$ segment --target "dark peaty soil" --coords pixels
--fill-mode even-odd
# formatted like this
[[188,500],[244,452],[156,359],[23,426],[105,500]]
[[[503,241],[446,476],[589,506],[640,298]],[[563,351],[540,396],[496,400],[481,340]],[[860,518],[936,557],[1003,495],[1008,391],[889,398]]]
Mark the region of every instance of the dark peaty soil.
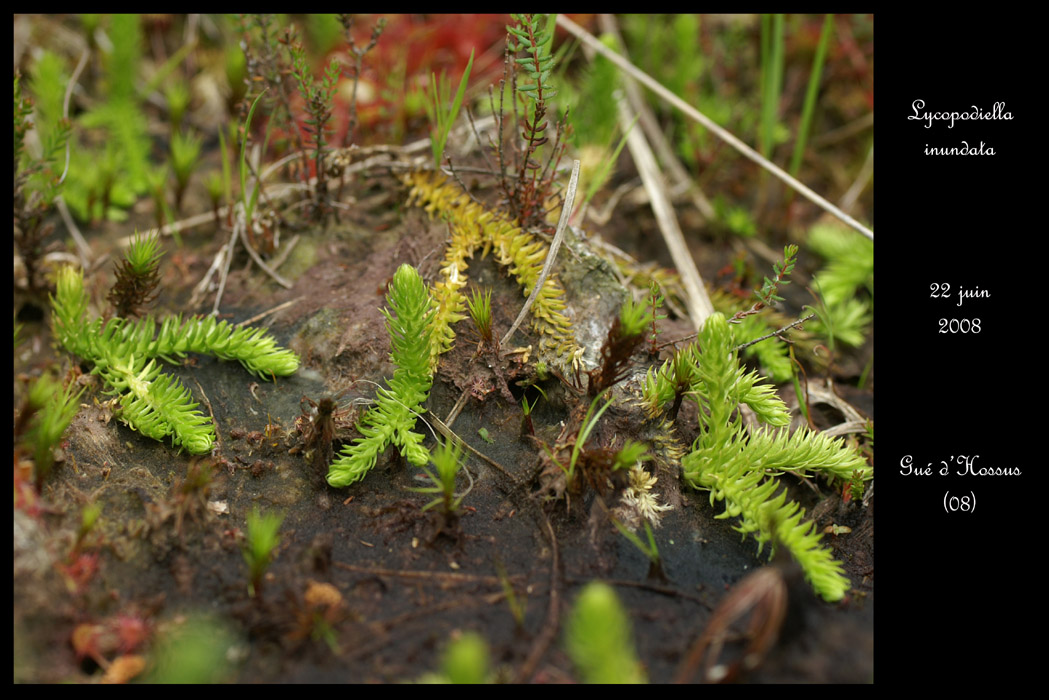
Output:
[[[97,661],[76,655],[72,642],[77,626],[127,616],[144,621],[146,641],[133,650],[148,656],[151,645],[188,614],[206,611],[232,631],[224,679],[242,682],[395,682],[415,680],[438,667],[447,641],[462,631],[476,631],[487,641],[497,680],[555,682],[579,679],[564,649],[562,624],[581,585],[598,578],[611,583],[629,613],[637,650],[652,683],[673,680],[730,587],[770,561],[715,514],[705,494],[683,488],[671,463],[659,463],[657,473],[664,500],[674,505],[656,532],[664,575],[653,575],[648,559],[613,528],[593,491],[570,501],[545,502],[534,478],[544,454],[522,426],[520,379],[528,376],[527,366],[508,360],[497,371],[478,358],[467,320],[459,324],[456,348],[444,358],[426,409],[443,419],[465,390],[471,393],[453,429],[490,462],[471,455],[459,487],[469,490],[457,520],[423,508],[418,475],[391,447],[363,481],[341,491],[328,487],[296,429],[311,401],[338,397],[335,451],[354,437],[353,418],[393,369],[381,314],[386,285],[399,263],[410,262],[431,280],[441,259],[446,227],[415,209],[402,210],[404,194],[393,179],[379,178],[358,185],[357,206],[325,231],[304,232],[284,274],[296,280],[292,289],[282,289],[245,262],[231,276],[222,308],[236,322],[292,301],[259,322],[302,356],[303,368],[295,377],[260,382],[236,366],[199,357],[174,370],[215,420],[219,436],[211,481],[204,490],[185,487],[192,470],[210,468],[213,460],[189,458],[133,432],[110,415],[98,390],[89,391],[68,435],[64,459],[45,488],[42,511],[32,516],[16,510],[14,585],[16,676],[31,681],[81,680],[102,674]],[[745,682],[868,682],[873,680],[873,501],[846,504],[827,486],[795,483],[790,487],[822,529],[832,523],[852,530],[826,537],[853,582],[853,592],[841,605],[822,604],[805,585],[790,586],[790,612],[777,644],[756,668],[739,676]],[[249,597],[241,548],[246,515],[253,507],[285,513],[277,556],[256,598]],[[473,260],[470,283],[493,287],[494,326],[506,330],[525,297],[491,260]],[[531,419],[540,438],[551,442],[579,404],[571,390],[552,378]],[[643,421],[627,401],[619,401],[602,422],[603,439],[642,433]],[[69,559],[82,508],[88,501],[101,505],[101,522],[80,549],[91,562]],[[187,271],[205,270],[219,244],[202,236],[178,258]],[[185,300],[199,274],[167,278],[170,299]],[[676,422],[679,440],[687,446],[694,421],[684,409]],[[664,337],[687,335],[687,325],[670,319]],[[569,289],[569,305],[583,302],[580,291]],[[110,662],[119,652],[112,646],[102,657]],[[91,570],[71,575],[72,562]],[[527,329],[514,345],[529,345]],[[28,332],[47,334],[43,322]],[[504,396],[503,378],[514,400]]]

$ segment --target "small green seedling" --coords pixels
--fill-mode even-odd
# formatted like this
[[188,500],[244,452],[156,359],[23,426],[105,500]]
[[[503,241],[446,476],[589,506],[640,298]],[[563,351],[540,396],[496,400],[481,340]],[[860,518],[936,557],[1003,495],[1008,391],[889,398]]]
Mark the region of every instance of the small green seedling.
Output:
[[504,594],[518,630],[523,630],[524,626],[526,607],[526,601],[517,595],[517,593],[503,564],[498,558],[495,563],[496,572],[503,590]]
[[148,683],[163,684],[214,684],[228,682],[236,670],[230,659],[230,651],[238,642],[238,637],[224,622],[197,613],[174,623],[162,626],[153,644],[149,668],[143,680]]
[[566,633],[566,648],[584,682],[594,684],[638,684],[647,682],[644,669],[637,657],[632,638],[629,620],[613,589],[604,583],[595,581],[588,584],[579,595],[567,622]]
[[566,482],[571,485],[575,476],[575,469],[581,451],[598,421],[614,400],[611,395],[598,410],[594,412],[598,402],[603,398],[604,392],[594,398],[585,416],[574,445],[569,464],[566,470]]
[[583,454],[583,449],[587,442],[591,433],[602,415],[610,407],[614,397],[609,397],[599,409],[597,405],[608,391],[606,390],[593,399],[581,424],[576,437],[568,464],[566,465],[555,455],[553,450],[544,442],[539,441],[540,446],[544,449],[549,459],[561,469],[564,474],[564,491],[569,492],[574,492],[578,489],[577,476],[577,467]]
[[226,190],[223,177],[221,173],[216,171],[211,171],[205,176],[204,185],[211,203],[216,223],[219,222],[219,210],[224,194]]
[[15,431],[16,439],[22,435],[34,462],[36,483],[38,490],[51,471],[54,461],[53,449],[57,444],[79,409],[79,399],[84,390],[76,391],[75,381],[65,386],[46,372],[31,385]]
[[164,90],[164,96],[167,103],[168,110],[168,114],[173,134],[178,133],[181,128],[184,116],[188,110],[191,100],[191,96],[189,88],[184,80],[179,79],[171,82]]
[[81,512],[81,520],[71,553],[75,554],[81,550],[87,538],[97,525],[101,512],[101,506],[96,502],[90,502],[84,506]]
[[534,425],[531,416],[533,410],[538,402],[540,397],[537,396],[534,402],[529,403],[527,396],[522,396],[522,406],[523,414],[521,428],[521,433],[522,437],[526,435],[534,436],[535,432]]
[[471,55],[460,81],[454,100],[449,105],[450,93],[450,85],[443,71],[439,83],[435,75],[431,72],[431,97],[425,102],[426,112],[431,124],[431,143],[435,169],[440,169],[445,147],[450,130],[456,119],[464,97],[474,57],[474,51],[471,49]]
[[446,677],[452,684],[482,684],[487,681],[489,674],[488,648],[484,640],[477,633],[465,633],[451,643],[445,653],[443,666]]
[[491,438],[487,429],[483,427],[478,429],[478,434],[486,443],[490,444],[494,444],[494,440]]
[[200,137],[193,133],[184,133],[177,130],[172,136],[170,143],[170,162],[176,179],[175,200],[175,209],[180,211],[182,201],[190,179],[200,160],[202,141]]
[[[170,169],[168,163],[154,167],[148,168],[144,174],[147,188],[153,200],[156,229],[160,229],[175,219],[167,199],[168,182]],[[99,172],[108,173],[108,166],[103,166]],[[107,174],[103,174],[99,176],[107,181],[111,177]],[[103,214],[108,208],[108,204],[103,203]]]
[[332,487],[345,487],[363,478],[374,466],[378,456],[392,441],[409,462],[417,466],[425,466],[431,459],[430,452],[421,445],[424,436],[414,431],[416,417],[427,410],[421,405],[426,401],[432,382],[430,359],[434,303],[419,273],[411,265],[403,264],[395,273],[387,298],[389,309],[383,309],[391,342],[391,358],[396,366],[393,377],[386,382],[387,386],[378,388],[375,404],[359,422],[358,429],[362,436],[351,445],[344,446],[339,456],[330,466],[327,479]]
[[640,463],[651,459],[651,455],[648,452],[648,448],[644,443],[627,439],[620,450],[615,455],[613,466],[613,470],[629,469]]
[[482,293],[475,290],[467,302],[469,313],[481,337],[482,344],[491,346],[493,342],[491,307],[491,288]]
[[246,535],[242,552],[249,569],[249,596],[256,597],[260,591],[265,573],[273,561],[276,549],[280,542],[279,531],[284,518],[283,514],[266,513],[262,515],[257,506],[247,515]]
[[449,642],[442,658],[441,672],[426,673],[419,681],[420,683],[439,684],[453,684],[457,685],[489,683],[491,678],[488,647],[483,638],[475,632],[464,632]]
[[621,307],[619,313],[609,330],[601,349],[601,366],[589,373],[589,394],[592,398],[607,390],[628,376],[632,355],[644,341],[645,331],[654,320],[647,301],[638,302],[628,299]]
[[416,492],[437,494],[437,496],[423,507],[424,511],[439,506],[445,516],[452,517],[457,516],[464,494],[456,496],[455,491],[455,481],[462,464],[462,446],[455,440],[446,440],[439,443],[435,450],[431,452],[435,471],[431,471],[424,466],[422,468],[426,476],[431,482],[432,486],[410,489]]

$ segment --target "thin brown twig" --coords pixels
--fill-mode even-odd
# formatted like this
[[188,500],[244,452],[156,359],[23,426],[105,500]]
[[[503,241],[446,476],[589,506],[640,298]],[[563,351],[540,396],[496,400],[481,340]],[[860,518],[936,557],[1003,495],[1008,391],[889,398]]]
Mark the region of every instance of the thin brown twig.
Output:
[[[341,562],[333,562],[336,567],[357,573],[363,573],[378,576],[426,580],[433,580],[452,583],[481,583],[493,585],[502,585],[502,580],[499,576],[471,574],[463,572],[427,571],[416,570],[394,569],[357,565]],[[525,574],[517,574],[507,578],[520,580],[525,578]]]
[[258,322],[258,321],[293,305],[305,298],[305,296],[301,296],[294,299],[287,301],[259,314],[236,324],[233,324],[237,327],[243,327]]
[[450,429],[464,406],[469,395],[469,389],[464,389],[459,398],[446,417],[444,423]]
[[446,160],[448,171],[452,176],[455,181],[460,187],[464,193],[468,195],[473,202],[483,207],[483,204],[475,197],[462,180],[455,168],[450,157],[446,157]]
[[55,198],[55,203],[71,237],[72,237],[76,245],[82,267],[85,271],[92,267],[92,252],[90,247],[84,238],[68,210],[68,208],[63,198],[60,196]]
[[[694,205],[705,220],[716,220],[716,212],[696,181],[690,176],[674,153],[650,106],[644,99],[636,83],[631,80],[624,80],[623,85],[632,111],[638,115],[639,124],[669,175],[671,180],[686,188]],[[629,58],[614,15],[603,14],[598,17],[603,32],[610,33],[616,37],[618,47],[625,57]],[[588,58],[592,60],[592,49],[585,47],[588,51]]]
[[475,137],[477,144],[488,170],[494,173],[495,169],[489,158],[487,151],[484,147],[480,134],[473,117],[472,111],[467,107],[465,111],[471,128]]
[[432,427],[442,434],[446,439],[453,440],[459,444],[472,454],[485,462],[494,468],[515,486],[519,485],[519,480],[502,465],[486,455],[480,452],[464,440],[437,417],[431,414],[427,420],[428,424],[432,424]]
[[271,263],[271,267],[275,270],[279,269],[280,267],[286,260],[299,241],[301,237],[298,233],[280,250],[279,254],[274,257]]
[[[732,352],[736,352],[759,342],[770,338],[788,330],[814,318],[816,314],[810,314],[787,325],[749,342],[736,346]],[[666,347],[694,339],[698,336],[698,332],[663,343],[656,347],[656,350],[660,350]]]
[[530,651],[528,656],[518,671],[515,679],[516,683],[525,683],[531,678],[543,656],[556,639],[559,627],[560,613],[560,565],[559,549],[556,536],[545,512],[537,508],[542,517],[552,554],[550,577],[550,593],[546,620]]
[[[615,579],[599,579],[610,586],[635,588],[652,592],[669,597],[677,597],[695,602],[710,610],[714,609],[712,605],[700,596],[674,587],[642,581]],[[585,584],[595,579],[589,578],[566,577],[566,583]]]
[[[685,292],[688,312],[694,327],[698,330],[713,311],[713,306],[706,291],[705,286],[686,243],[672,205],[665,190],[658,165],[643,132],[631,128],[627,133],[627,145],[637,167],[645,190],[649,194],[650,205],[663,238],[680,275]],[[617,102],[620,124],[625,130],[633,120],[628,105],[622,99]]]
[[[208,409],[212,421],[212,425],[216,425],[216,421],[212,406],[200,382],[194,377],[194,381],[198,387],[204,402]],[[221,438],[219,431],[215,431],[215,443],[214,447],[217,449],[222,446]]]
[[220,276],[219,286],[213,306],[212,311],[212,315],[218,316],[218,311],[224,291],[232,260],[236,242],[239,236],[239,228],[242,224],[243,220],[241,216],[234,224],[229,241],[226,247],[226,256],[225,263]]
[[743,344],[737,346],[732,350],[735,352],[746,348],[757,343],[775,336],[777,337],[782,333],[794,327],[798,327],[803,323],[816,317],[816,313],[812,313],[772,332]]
[[252,259],[262,270],[279,284],[286,288],[291,288],[293,285],[263,261],[259,255],[250,244],[246,236],[246,225],[240,228],[240,238],[243,245]]

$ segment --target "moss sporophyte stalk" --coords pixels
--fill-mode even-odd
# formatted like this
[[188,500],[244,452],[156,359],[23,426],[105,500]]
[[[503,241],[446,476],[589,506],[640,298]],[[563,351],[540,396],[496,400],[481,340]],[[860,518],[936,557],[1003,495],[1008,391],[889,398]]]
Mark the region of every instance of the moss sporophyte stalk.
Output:
[[116,414],[130,427],[156,440],[170,437],[174,445],[194,454],[209,453],[215,440],[215,427],[200,410],[189,392],[176,378],[162,373],[158,360],[176,363],[189,352],[211,355],[223,360],[237,360],[250,372],[264,379],[292,375],[299,367],[299,358],[292,352],[283,348],[264,330],[247,327],[237,328],[211,317],[184,320],[179,316],[168,317],[159,326],[151,315],[134,322],[119,318],[90,320],[82,272],[67,266],[59,269],[55,294],[52,298],[52,319],[55,336],[66,350],[93,365],[92,372],[101,377],[109,393],[116,395]]

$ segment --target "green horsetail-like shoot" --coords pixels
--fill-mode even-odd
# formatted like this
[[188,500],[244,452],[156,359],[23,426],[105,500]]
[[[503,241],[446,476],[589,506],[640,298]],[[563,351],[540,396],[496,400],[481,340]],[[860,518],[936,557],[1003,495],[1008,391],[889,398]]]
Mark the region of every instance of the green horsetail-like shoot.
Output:
[[163,373],[158,360],[176,363],[189,352],[211,355],[223,360],[237,360],[249,371],[263,378],[292,375],[299,367],[299,357],[289,350],[279,347],[274,339],[262,329],[234,327],[213,317],[183,319],[179,316],[168,317],[160,325],[151,315],[134,322],[117,317],[104,321],[100,318],[89,319],[88,304],[82,272],[69,267],[59,269],[55,295],[51,299],[54,334],[65,349],[93,365],[92,372],[101,377],[109,393],[115,395],[116,414],[130,427],[160,442],[170,437],[175,446],[194,454],[209,453],[215,440],[215,429],[209,418],[199,410],[190,393],[178,379]]
[[424,436],[414,431],[416,418],[426,410],[422,405],[426,400],[432,384],[431,359],[432,318],[436,307],[419,273],[410,265],[402,264],[395,274],[387,296],[388,309],[382,309],[391,341],[391,358],[396,366],[393,377],[377,390],[375,405],[365,414],[357,426],[362,437],[342,449],[339,457],[331,464],[327,478],[332,487],[345,487],[361,479],[375,466],[378,456],[391,443],[397,446],[403,456],[415,466],[424,466],[430,462],[430,452],[421,444]]
[[633,640],[629,618],[613,589],[603,582],[594,581],[588,584],[579,595],[567,620],[565,646],[584,682],[594,684],[639,684],[647,681],[644,669],[638,658]]
[[285,516],[279,513],[262,513],[257,506],[247,515],[245,538],[241,552],[249,569],[249,594],[253,597],[257,596],[261,589],[265,573],[274,560],[276,550],[280,543],[279,531]]
[[[850,585],[840,562],[834,559],[830,550],[821,544],[820,535],[812,521],[802,519],[805,511],[787,497],[776,476],[788,472],[803,476],[819,474],[845,482],[859,483],[871,480],[874,471],[860,454],[839,440],[803,428],[789,433],[790,413],[771,385],[759,383],[762,378],[755,372],[747,373],[739,363],[730,326],[720,312],[709,316],[696,342],[680,351],[658,371],[648,373],[642,401],[649,415],[657,416],[676,395],[683,378],[690,388],[685,396],[698,403],[699,435],[680,463],[685,481],[696,488],[709,491],[711,505],[721,500],[725,508],[718,518],[739,518],[736,529],[757,539],[759,554],[765,543],[786,548],[801,566],[809,583],[826,601],[842,600]],[[738,411],[745,404],[767,428],[745,430]]]

